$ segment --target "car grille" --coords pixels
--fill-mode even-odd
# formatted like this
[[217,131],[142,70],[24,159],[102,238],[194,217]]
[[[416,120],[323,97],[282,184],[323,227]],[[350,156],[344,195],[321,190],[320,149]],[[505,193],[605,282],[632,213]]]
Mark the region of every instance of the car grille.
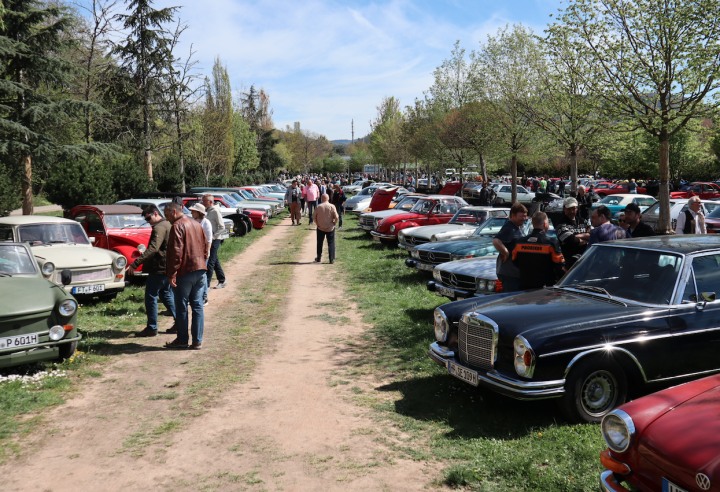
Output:
[[429,240],[424,238],[415,237],[415,236],[406,235],[405,237],[404,235],[404,243],[411,246],[415,246],[421,244],[423,244],[429,242]]
[[374,218],[371,216],[363,217],[361,216],[360,220],[360,224],[363,225],[370,226],[374,226]]
[[446,285],[454,287],[468,290],[475,291],[476,287],[476,282],[475,277],[464,275],[452,273],[451,272],[441,271],[442,283]]
[[[112,277],[112,273],[110,268],[106,268],[99,270],[71,270],[72,274],[72,283],[91,281],[98,280],[104,280],[108,279]],[[61,283],[61,274],[59,271],[57,277],[57,282]]]
[[438,252],[432,251],[419,251],[419,259],[423,261],[431,263],[436,264],[442,263],[450,261],[451,257],[449,253]]
[[459,354],[461,361],[473,366],[488,370],[492,369],[494,365],[494,357],[497,341],[494,328],[480,321],[480,326],[474,323],[479,321],[470,318],[468,324],[466,315],[460,320],[458,333],[459,343]]

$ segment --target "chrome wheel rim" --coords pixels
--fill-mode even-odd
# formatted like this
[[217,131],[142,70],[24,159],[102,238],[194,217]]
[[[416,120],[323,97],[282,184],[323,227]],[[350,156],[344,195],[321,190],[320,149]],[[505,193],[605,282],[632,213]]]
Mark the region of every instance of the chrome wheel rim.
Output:
[[615,377],[608,371],[601,370],[591,373],[585,380],[581,389],[581,403],[584,411],[589,415],[593,417],[599,417],[604,415],[614,407],[617,400],[618,387]]

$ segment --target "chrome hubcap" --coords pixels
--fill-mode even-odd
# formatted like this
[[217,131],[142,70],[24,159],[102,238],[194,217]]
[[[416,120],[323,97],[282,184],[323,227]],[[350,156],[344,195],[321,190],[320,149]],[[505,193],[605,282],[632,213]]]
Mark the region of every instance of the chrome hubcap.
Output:
[[590,416],[601,416],[614,407],[617,397],[617,384],[615,379],[612,374],[606,371],[598,371],[589,375],[583,384],[581,400],[583,408]]

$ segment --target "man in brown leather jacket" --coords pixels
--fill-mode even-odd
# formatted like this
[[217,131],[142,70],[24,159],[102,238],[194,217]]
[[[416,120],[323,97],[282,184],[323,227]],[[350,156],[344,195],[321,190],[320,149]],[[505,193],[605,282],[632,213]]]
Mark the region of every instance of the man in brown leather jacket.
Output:
[[172,225],[168,241],[166,270],[169,281],[173,289],[176,311],[177,338],[171,342],[166,343],[167,348],[188,348],[188,314],[187,305],[190,304],[193,314],[191,327],[192,341],[190,348],[200,349],[202,345],[204,323],[203,302],[202,297],[205,285],[206,265],[205,261],[206,239],[201,225],[194,220],[185,216],[181,205],[173,202],[165,206],[165,216]]

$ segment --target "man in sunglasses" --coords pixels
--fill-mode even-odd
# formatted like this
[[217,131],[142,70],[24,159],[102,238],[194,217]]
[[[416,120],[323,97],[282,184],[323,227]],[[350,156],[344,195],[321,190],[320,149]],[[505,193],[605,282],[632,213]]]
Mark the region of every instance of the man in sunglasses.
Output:
[[[152,226],[152,233],[146,250],[133,262],[125,268],[132,272],[142,264],[147,275],[145,294],[145,303],[147,319],[147,325],[145,329],[135,335],[137,336],[148,337],[158,336],[158,296],[172,316],[174,321],[176,313],[174,299],[166,273],[166,254],[171,225],[160,213],[157,207],[151,203],[143,211],[143,215],[146,222]],[[174,334],[175,325],[167,331]]]

